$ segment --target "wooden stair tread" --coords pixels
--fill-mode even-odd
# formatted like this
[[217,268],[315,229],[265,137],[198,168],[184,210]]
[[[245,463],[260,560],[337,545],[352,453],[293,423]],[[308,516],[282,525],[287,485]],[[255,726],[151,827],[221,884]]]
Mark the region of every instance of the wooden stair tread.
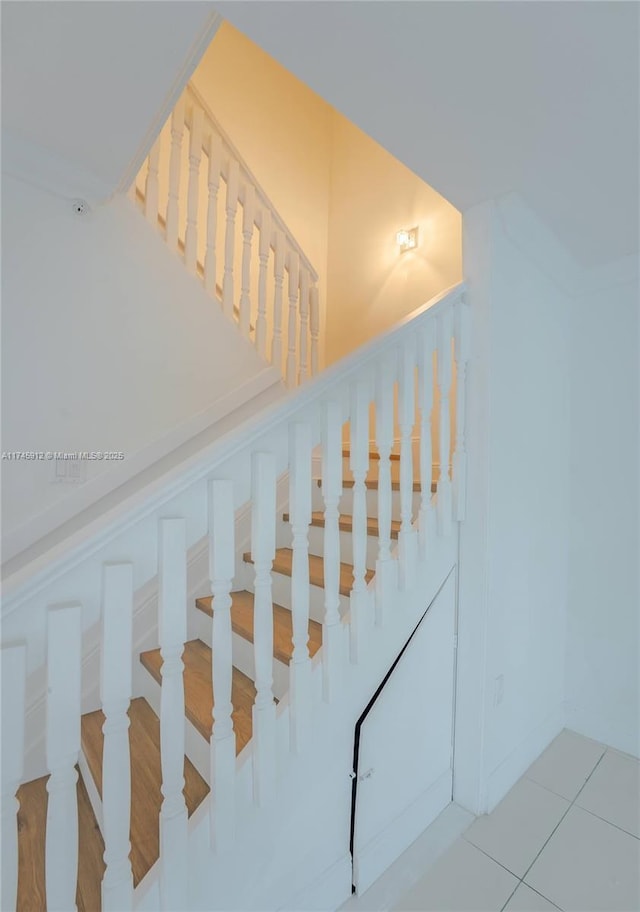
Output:
[[[273,616],[274,658],[288,665],[293,654],[292,632],[292,618],[291,611],[277,604],[273,604]],[[231,618],[233,631],[253,644],[254,594],[246,591],[232,593],[232,599]],[[310,656],[314,656],[322,645],[322,625],[315,621],[309,619],[309,637],[308,644]],[[197,599],[196,606],[211,617],[213,615],[212,604],[214,598],[210,596]]]
[[[352,515],[342,514],[339,518],[339,530],[352,533]],[[379,534],[377,518],[367,518],[367,535],[377,538]],[[312,520],[311,525],[317,527],[325,527],[325,522],[324,513],[320,511],[312,512]],[[391,524],[391,539],[397,539],[400,530],[401,522],[393,520]],[[289,514],[285,513],[283,517],[284,522],[289,522]]]
[[[272,569],[277,572],[288,576],[292,575],[293,550],[287,548],[276,549],[276,554]],[[323,558],[315,555],[309,555],[309,579],[311,584],[323,588],[324,584]],[[345,563],[340,563],[340,583],[339,588],[340,594],[346,596],[350,594],[353,584],[353,565]],[[374,570],[366,570],[366,581],[369,582],[374,576]],[[253,563],[250,552],[246,552],[243,557],[246,562]]]
[[[379,461],[380,457],[378,452],[374,450],[369,452],[369,457],[370,461]],[[400,454],[396,452],[392,452],[389,457],[391,461],[395,462],[400,460]],[[350,457],[351,453],[350,449],[347,447],[342,449],[342,455],[344,459]]]
[[[160,721],[144,698],[137,698],[131,701],[129,711],[130,723],[129,734],[131,758],[131,857],[134,885],[138,884],[159,857],[159,815],[162,802],[161,784],[160,735]],[[104,715],[100,710],[81,716],[82,747],[99,794],[102,798],[102,764]],[[190,761],[185,756],[184,771],[185,785],[184,792],[189,815],[198,807],[210,789]]]
[[[378,490],[378,479],[366,479],[365,486],[367,490]],[[343,489],[350,489],[354,487],[355,483],[353,479],[345,478],[342,483]],[[391,486],[392,491],[400,491],[400,481],[392,481]],[[420,482],[414,481],[412,486],[413,492],[421,492],[421,486]],[[432,483],[431,489],[433,494],[436,492],[436,484]],[[321,479],[317,479],[318,486],[321,486]]]
[[[49,777],[45,776],[23,784],[16,794],[21,805],[18,814],[18,881],[17,912],[42,912],[46,909],[45,850],[46,822],[48,799],[46,784]],[[105,868],[103,859],[104,843],[83,781],[79,775],[77,787],[79,841],[79,859],[76,898],[78,912],[95,912],[101,908],[101,883]]]
[[[212,649],[199,639],[186,642],[183,656],[184,668],[185,710],[186,716],[202,736],[207,740],[211,738],[213,701],[212,684]],[[252,709],[256,691],[253,681],[233,666],[232,685],[233,720],[236,737],[236,753],[240,752],[252,737]],[[144,652],[140,656],[140,661],[160,685],[162,660],[159,649]]]

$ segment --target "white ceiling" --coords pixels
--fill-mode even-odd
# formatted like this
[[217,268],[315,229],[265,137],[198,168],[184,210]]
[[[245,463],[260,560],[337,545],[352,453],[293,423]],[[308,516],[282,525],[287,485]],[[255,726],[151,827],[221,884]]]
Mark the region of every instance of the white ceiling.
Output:
[[283,2],[234,0],[215,4],[225,17],[428,182],[462,211],[479,201],[518,190],[582,265],[596,265],[638,251],[638,23],[640,5],[634,2],[406,2]]
[[113,191],[126,174],[176,82],[193,47],[203,33],[214,10],[209,2],[147,2],[140,0],[121,2],[19,2],[2,2],[2,128],[97,177],[101,184]]

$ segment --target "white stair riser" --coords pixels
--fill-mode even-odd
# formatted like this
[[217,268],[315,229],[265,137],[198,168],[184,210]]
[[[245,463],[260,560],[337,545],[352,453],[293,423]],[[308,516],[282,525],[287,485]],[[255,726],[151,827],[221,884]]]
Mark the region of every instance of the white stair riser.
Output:
[[[291,610],[291,577],[275,572],[272,575],[272,598],[274,603]],[[309,615],[312,620],[322,624],[325,612],[324,603],[324,589],[310,584],[309,590],[310,594],[310,608]],[[341,595],[340,600],[340,615],[342,616],[349,610],[349,598]],[[249,591],[253,591],[252,586],[248,586]]]
[[[232,660],[235,667],[253,681],[255,680],[254,644],[234,632],[232,644]],[[273,691],[276,699],[280,701],[289,688],[289,667],[282,662],[273,658]]]
[[[378,489],[367,489],[366,496],[367,516],[371,518],[377,518],[378,512]],[[353,488],[344,488],[339,507],[341,514],[352,515],[353,509]],[[314,511],[324,512],[324,504],[320,487],[314,483],[312,498],[312,507]],[[392,519],[400,520],[400,492],[393,490],[392,495]],[[420,505],[420,492],[413,492],[413,514],[416,518]]]
[[[322,556],[324,552],[324,527],[311,526],[309,530],[309,550],[310,554]],[[353,540],[351,532],[341,531],[339,536],[340,540],[340,556],[341,562],[353,564]],[[366,559],[367,567],[374,570],[378,552],[379,542],[377,536],[367,536],[367,542]]]

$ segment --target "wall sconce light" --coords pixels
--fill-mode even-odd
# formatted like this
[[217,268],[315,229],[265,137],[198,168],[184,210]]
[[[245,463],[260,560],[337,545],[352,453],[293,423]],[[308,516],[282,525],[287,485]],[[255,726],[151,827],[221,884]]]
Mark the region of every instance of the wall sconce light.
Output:
[[418,226],[409,229],[404,229],[397,232],[396,237],[396,242],[400,249],[401,254],[416,248],[418,245]]

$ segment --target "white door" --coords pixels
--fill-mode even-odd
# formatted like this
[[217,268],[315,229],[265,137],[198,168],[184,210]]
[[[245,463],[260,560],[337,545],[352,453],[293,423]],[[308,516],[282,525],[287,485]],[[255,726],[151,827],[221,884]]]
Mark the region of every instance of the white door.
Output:
[[427,612],[360,726],[353,843],[354,885],[358,894],[362,894],[430,824],[451,801],[452,789],[451,747],[452,742],[454,676],[455,575],[453,571]]

